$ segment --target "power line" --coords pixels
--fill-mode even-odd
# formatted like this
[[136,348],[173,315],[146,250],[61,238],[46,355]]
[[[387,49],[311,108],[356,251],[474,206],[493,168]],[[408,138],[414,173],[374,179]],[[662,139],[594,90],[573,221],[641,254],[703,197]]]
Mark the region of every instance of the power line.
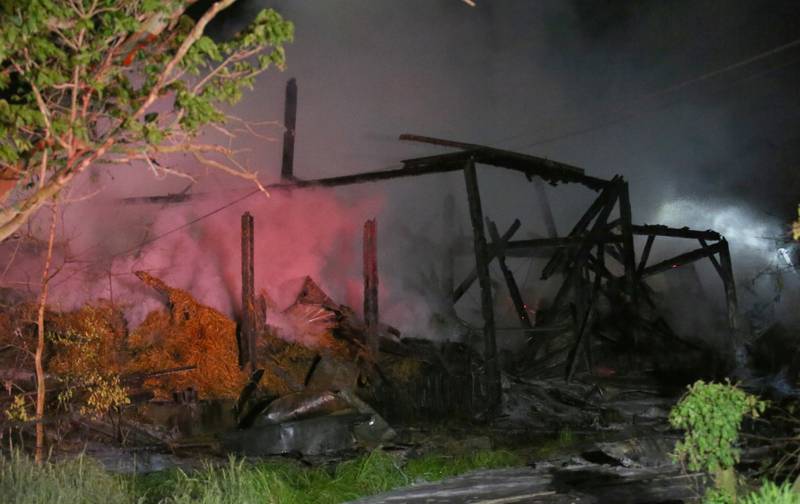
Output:
[[[680,82],[629,101],[611,110],[609,114],[625,113],[625,115],[590,126],[586,126],[557,135],[541,139],[517,148],[525,148],[554,142],[562,139],[581,135],[620,123],[642,114],[642,109],[631,110],[633,107],[660,97],[670,95],[687,88],[697,83],[707,81],[726,73],[742,68],[793,48],[800,46],[800,39],[796,39],[787,43],[769,50],[720,68]],[[788,64],[780,65],[746,77],[737,81],[738,82],[795,64],[798,60],[794,60]],[[504,144],[526,136],[526,134],[519,134],[494,142],[498,144]]]

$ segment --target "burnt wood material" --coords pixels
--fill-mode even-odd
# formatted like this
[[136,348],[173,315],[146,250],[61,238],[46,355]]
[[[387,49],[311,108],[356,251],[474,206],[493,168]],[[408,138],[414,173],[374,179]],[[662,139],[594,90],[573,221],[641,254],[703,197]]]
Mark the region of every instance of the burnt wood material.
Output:
[[[478,272],[477,267],[472,270],[453,292],[453,303],[457,303],[460,299],[478,278]],[[505,233],[501,237],[501,242],[506,242],[514,235],[521,225],[520,221],[516,219]],[[495,249],[494,244],[488,248],[488,261],[490,262],[495,256]]]
[[620,186],[619,191],[619,202],[620,230],[623,237],[622,246],[623,265],[625,270],[625,283],[626,289],[633,302],[633,306],[636,306],[636,270],[635,253],[632,229],[632,217],[628,182],[621,179],[619,182]]
[[[730,253],[728,243],[724,238],[717,244],[719,247],[719,257],[726,297],[726,301],[729,324],[731,329],[735,334],[738,328],[737,318],[738,308],[738,303]],[[709,249],[714,247],[713,244]]]
[[470,216],[472,225],[478,280],[481,290],[481,306],[484,323],[483,333],[484,347],[484,358],[486,369],[488,410],[491,415],[499,412],[501,407],[502,394],[499,365],[497,355],[491,281],[489,271],[489,254],[484,229],[484,219],[474,159],[468,159],[463,169],[469,205]]
[[[468,154],[475,162],[519,171],[530,177],[539,177],[554,185],[561,182],[570,183],[578,183],[595,190],[601,190],[608,182],[601,179],[585,175],[583,169],[571,165],[529,155],[503,150],[481,145],[447,140],[410,134],[404,134],[400,136],[400,140],[414,141],[460,149],[468,151],[460,154]],[[425,158],[405,161],[404,163],[435,163],[440,156],[432,156]]]
[[502,273],[505,279],[510,296],[513,302],[522,327],[530,330],[533,326],[528,315],[527,306],[524,302],[518,286],[512,272],[507,266],[505,257],[504,242],[502,241],[495,223],[487,218],[486,221],[490,236],[495,247],[496,255]]
[[[574,237],[584,233],[586,229],[599,212],[608,205],[608,201],[612,194],[616,195],[616,191],[604,190],[595,200],[590,207],[582,216],[570,232],[568,237]],[[546,280],[553,274],[564,266],[565,261],[569,258],[567,251],[559,250],[544,267],[541,275],[541,279]],[[615,185],[620,177],[613,177],[612,181]]]
[[378,354],[378,325],[379,321],[378,300],[378,285],[379,281],[377,259],[377,228],[375,218],[365,221],[363,236],[364,315],[366,326],[367,347],[372,357],[376,358]]
[[708,257],[721,251],[722,247],[721,242],[689,252],[688,252],[660,262],[651,266],[644,268],[639,276],[642,279],[682,266],[688,263],[693,262]]
[[719,241],[723,237],[718,233],[711,230],[702,231],[689,229],[688,227],[680,228],[674,228],[663,225],[631,225],[632,231],[634,235],[648,235],[674,237],[692,239],[700,239],[712,241]]
[[255,366],[255,344],[257,320],[254,281],[254,221],[252,215],[246,211],[241,218],[242,302],[242,308],[239,337],[239,348],[240,366],[250,365],[253,370]]
[[287,83],[285,95],[285,105],[283,147],[282,157],[281,176],[281,181],[290,181],[294,179],[293,168],[295,139],[296,135],[296,126],[297,104],[298,91],[296,79],[292,78]]
[[613,243],[620,242],[623,238],[623,236],[601,231],[599,232],[587,232],[580,234],[566,237],[546,238],[542,238],[508,241],[505,245],[507,257],[514,256],[525,257],[533,254],[535,250],[543,248],[572,248],[577,247],[587,242],[596,243]]
[[[578,357],[582,350],[586,356],[586,346],[584,342],[594,317],[594,311],[591,305],[586,309],[582,310],[576,309],[575,318],[580,321],[576,334],[576,338],[573,346],[569,354],[567,362],[565,378],[567,382],[571,381],[577,368]],[[583,311],[583,316],[580,315],[580,311]]]
[[643,250],[637,270],[637,274],[639,277],[647,264],[651,251],[653,245],[655,240],[655,235],[649,235],[646,242],[645,246]]
[[[723,278],[724,273],[719,262],[713,255],[708,256],[710,261],[721,278]],[[699,239],[698,241],[703,248],[708,248],[707,242],[703,239]]]
[[[553,301],[550,311],[550,319],[557,317],[565,300],[574,286],[575,282],[575,277],[581,275],[584,267],[590,255],[591,249],[594,244],[590,241],[584,241],[574,253],[568,262],[566,270],[567,274]],[[608,218],[615,205],[620,188],[620,184],[611,184],[606,188],[598,199],[602,199],[604,206],[599,213],[591,231],[592,234],[596,234],[605,228]]]

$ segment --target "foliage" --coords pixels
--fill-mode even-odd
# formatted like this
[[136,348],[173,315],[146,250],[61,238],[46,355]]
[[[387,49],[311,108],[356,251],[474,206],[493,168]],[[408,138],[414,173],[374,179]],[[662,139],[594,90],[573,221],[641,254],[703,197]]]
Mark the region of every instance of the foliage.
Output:
[[741,500],[741,504],[800,504],[800,494],[793,490],[789,482],[782,485],[778,485],[770,481],[765,481],[759,489],[749,494]]
[[108,503],[133,504],[137,502],[131,490],[131,484],[123,479],[108,473],[98,464],[87,457],[81,456],[74,459],[56,462],[46,462],[37,466],[33,460],[15,451],[10,457],[0,456],[0,494],[5,504],[104,504]]
[[112,356],[114,352],[114,331],[110,324],[107,311],[97,307],[87,306],[74,313],[70,324],[64,332],[54,332],[50,334],[50,339],[54,346],[56,356],[51,364],[51,369],[59,374],[66,386],[58,395],[59,402],[62,406],[71,407],[79,398],[79,411],[84,415],[101,416],[119,407],[129,404],[128,393],[121,381],[118,369]]
[[16,394],[11,403],[4,412],[7,419],[13,422],[26,422],[31,420],[32,418],[28,412],[28,406],[24,395],[20,394]]
[[709,488],[704,495],[702,503],[705,504],[735,504],[735,495],[728,491],[716,488]]
[[[209,125],[234,137],[226,124],[236,120],[223,112],[223,107],[240,101],[244,89],[252,89],[256,77],[273,65],[282,68],[285,62],[283,44],[293,40],[293,26],[270,9],[258,13],[250,26],[228,41],[216,42],[205,34],[206,25],[236,0],[216,0],[196,21],[184,14],[193,0],[0,0],[0,178],[15,180],[13,187],[0,189],[0,240],[7,238],[50,198],[56,196],[80,173],[92,166],[114,163],[137,163],[159,174],[187,175],[168,167],[163,157],[186,152],[205,165],[258,183],[256,175],[234,159],[235,151],[219,145],[199,143],[198,134]],[[239,129],[252,131],[249,124],[238,124]]]
[[765,410],[766,403],[734,386],[729,383],[708,383],[698,381],[691,385],[686,394],[670,413],[669,420],[672,426],[686,431],[684,439],[676,444],[674,456],[685,463],[691,471],[706,470],[713,472],[730,469],[738,462],[740,453],[736,445],[742,420],[745,415],[756,417]]

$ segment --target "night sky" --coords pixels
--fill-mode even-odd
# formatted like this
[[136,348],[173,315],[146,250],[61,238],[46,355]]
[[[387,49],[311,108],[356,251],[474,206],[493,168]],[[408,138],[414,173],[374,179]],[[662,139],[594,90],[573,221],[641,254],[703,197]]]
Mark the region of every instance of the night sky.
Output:
[[795,1],[690,0],[608,1],[482,1],[474,9],[456,0],[318,2],[298,0],[270,2],[252,0],[238,2],[222,22],[228,33],[262,7],[272,6],[296,23],[296,41],[288,50],[288,71],[263,78],[246,109],[280,118],[282,84],[290,75],[298,78],[301,93],[297,173],[328,175],[383,167],[421,151],[414,146],[391,143],[400,132],[409,131],[513,149],[574,163],[601,177],[621,173],[632,181],[635,206],[646,215],[653,210],[654,190],[679,195],[731,197],[786,220],[792,216],[799,187],[795,175],[800,155],[800,137],[796,126],[800,117],[800,47],[795,46],[717,75],[708,75],[800,39],[800,3]]

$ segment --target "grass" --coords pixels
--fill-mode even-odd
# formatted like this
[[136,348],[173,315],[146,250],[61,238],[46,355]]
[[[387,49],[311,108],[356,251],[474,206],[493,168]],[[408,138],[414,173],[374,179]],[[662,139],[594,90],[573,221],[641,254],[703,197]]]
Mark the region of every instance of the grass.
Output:
[[367,455],[341,463],[332,469],[303,467],[291,461],[269,462],[251,464],[233,458],[223,467],[208,466],[195,472],[173,470],[132,477],[110,474],[86,456],[63,462],[47,463],[39,468],[26,457],[16,454],[9,458],[0,458],[0,494],[5,502],[11,504],[50,504],[95,503],[178,504],[189,503],[214,504],[264,504],[341,503],[423,481],[433,481],[481,468],[495,468],[520,465],[524,462],[520,457],[505,451],[484,451],[454,456],[434,454],[401,463],[397,457],[382,451],[374,451]]
[[130,493],[130,486],[122,479],[107,472],[94,461],[86,457],[79,457],[68,461],[49,463],[37,466],[29,457],[16,453],[7,458],[0,455],[0,500],[9,504],[15,503],[25,504],[82,503],[89,504],[122,503],[135,502]]

